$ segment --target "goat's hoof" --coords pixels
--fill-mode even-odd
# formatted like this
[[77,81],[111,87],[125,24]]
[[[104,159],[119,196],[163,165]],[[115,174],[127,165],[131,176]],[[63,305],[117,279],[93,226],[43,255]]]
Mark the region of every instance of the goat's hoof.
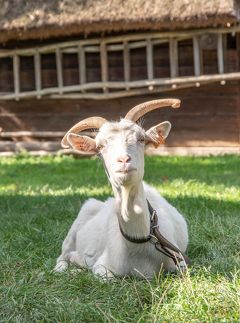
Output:
[[68,268],[68,262],[64,260],[58,262],[53,270],[54,272],[58,273],[66,271]]
[[75,275],[76,275],[82,272],[84,270],[81,268],[74,268],[70,270],[70,274]]
[[101,266],[98,267],[98,268],[94,270],[94,274],[99,278],[102,280],[107,281],[114,279],[115,277],[113,273],[107,269]]
[[182,272],[186,272],[187,270],[187,265],[185,261],[180,261],[179,264],[179,270]]

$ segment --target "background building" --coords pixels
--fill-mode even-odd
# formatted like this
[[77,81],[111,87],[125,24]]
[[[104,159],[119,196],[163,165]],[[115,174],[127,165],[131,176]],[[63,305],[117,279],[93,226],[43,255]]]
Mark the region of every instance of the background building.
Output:
[[165,109],[152,112],[143,125],[147,127],[161,120],[169,120],[174,126],[165,147],[161,149],[161,153],[223,153],[240,151],[240,46],[239,1],[230,0],[194,1],[185,0],[125,1],[116,0],[32,1],[0,1],[0,126],[2,130],[0,141],[0,151],[14,151],[24,148],[33,151],[53,151],[60,148],[60,138],[77,120],[90,116],[97,115],[112,119],[117,119],[125,114],[128,109],[141,102],[163,97],[176,97],[182,99],[182,110]]

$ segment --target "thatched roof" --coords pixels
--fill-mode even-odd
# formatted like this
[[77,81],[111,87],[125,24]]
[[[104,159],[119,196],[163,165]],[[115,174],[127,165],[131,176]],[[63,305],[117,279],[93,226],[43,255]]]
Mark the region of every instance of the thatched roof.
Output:
[[156,30],[166,30],[222,26],[226,26],[227,23],[234,23],[238,21],[239,17],[240,0],[43,0],[0,0],[0,42],[4,42],[12,39],[34,39],[64,36],[80,34],[99,33],[108,33],[113,31]]

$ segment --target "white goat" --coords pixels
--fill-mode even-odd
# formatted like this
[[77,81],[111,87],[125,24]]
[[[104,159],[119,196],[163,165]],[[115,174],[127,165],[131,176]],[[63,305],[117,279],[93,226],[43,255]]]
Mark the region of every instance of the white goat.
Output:
[[[62,253],[57,260],[55,271],[60,272],[66,270],[70,263],[90,269],[96,274],[109,278],[115,275],[123,276],[128,275],[143,275],[149,278],[162,269],[168,271],[175,271],[177,262],[168,255],[169,250],[175,256],[185,252],[188,242],[188,232],[186,223],[182,215],[172,206],[153,188],[143,182],[144,168],[144,150],[146,146],[152,144],[157,147],[168,136],[171,126],[170,122],[163,122],[145,132],[136,122],[140,117],[149,111],[165,106],[180,107],[180,101],[176,99],[165,99],[146,102],[135,107],[129,111],[125,118],[118,122],[108,122],[104,119],[99,117],[88,118],[73,126],[64,137],[62,141],[63,147],[71,147],[84,153],[101,154],[105,169],[113,190],[114,198],[109,198],[104,202],[91,198],[84,203],[78,216],[69,231],[62,245]],[[149,234],[157,224],[162,235],[172,244],[182,251],[178,253],[167,248],[161,249],[161,244],[156,244],[156,237]],[[100,128],[95,139],[75,134],[87,128]],[[156,211],[157,215],[156,219],[157,223],[153,226],[150,220],[153,207]],[[186,266],[185,260],[181,263]]]

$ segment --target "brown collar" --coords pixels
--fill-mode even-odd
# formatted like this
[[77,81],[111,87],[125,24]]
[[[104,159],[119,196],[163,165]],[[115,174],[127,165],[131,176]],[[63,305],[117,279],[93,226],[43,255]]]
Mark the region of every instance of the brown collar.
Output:
[[149,242],[153,244],[157,250],[170,258],[174,261],[175,265],[179,267],[179,263],[182,261],[186,262],[187,266],[191,264],[191,262],[187,255],[180,251],[180,249],[175,246],[160,233],[158,223],[158,219],[157,215],[156,210],[154,210],[148,200],[147,200],[149,212],[150,212],[150,233],[147,237],[139,238],[131,237],[125,234],[122,229],[120,225],[119,225],[121,233],[126,240],[135,243],[139,244]]

